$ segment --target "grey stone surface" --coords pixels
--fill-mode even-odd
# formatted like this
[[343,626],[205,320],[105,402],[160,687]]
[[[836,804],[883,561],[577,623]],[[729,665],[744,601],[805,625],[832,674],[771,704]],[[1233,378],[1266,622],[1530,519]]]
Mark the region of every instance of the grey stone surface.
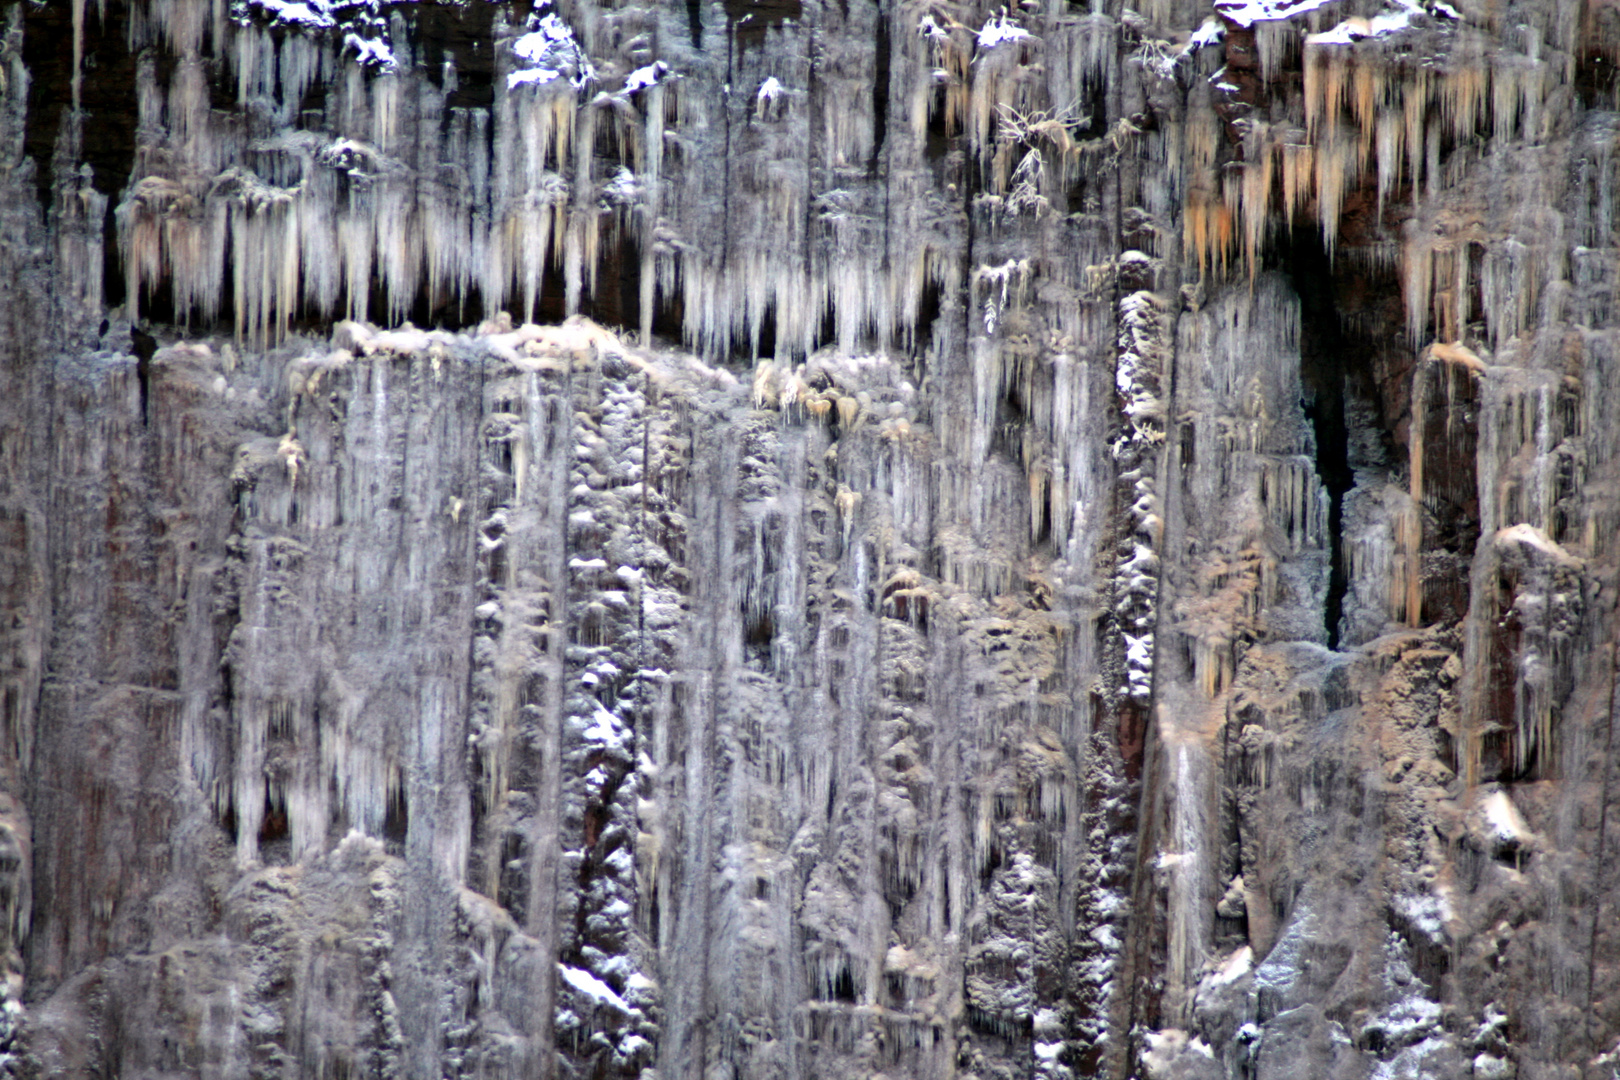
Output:
[[0,793],[0,1073],[38,1077],[1049,1078],[1610,1078],[1620,1066],[1620,788],[1614,775],[1620,358],[1614,333],[1617,14],[1601,3],[1084,3],[714,3],[6,2],[0,8]]

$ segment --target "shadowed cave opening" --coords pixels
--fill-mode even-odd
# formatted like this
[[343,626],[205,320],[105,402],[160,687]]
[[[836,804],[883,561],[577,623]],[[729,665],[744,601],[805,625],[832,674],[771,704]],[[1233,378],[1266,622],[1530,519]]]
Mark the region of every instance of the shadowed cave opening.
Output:
[[[134,99],[129,90],[136,82],[137,55],[130,47],[129,9],[121,5],[87,5],[84,13],[80,100],[82,116],[80,160],[91,168],[91,186],[109,199],[103,234],[103,296],[106,307],[117,307],[126,298],[113,211],[134,168],[137,128]],[[30,77],[24,127],[24,153],[34,161],[36,193],[41,210],[49,215],[55,179],[54,159],[72,101],[73,37],[71,10],[68,5],[28,4],[24,6],[23,60]],[[158,80],[168,86],[173,61],[165,49],[154,52]]]
[[868,166],[868,174],[875,178],[879,176],[883,148],[886,140],[889,102],[889,86],[891,75],[891,46],[889,30],[890,21],[880,7],[880,13],[876,23],[875,69],[872,87],[872,112],[874,127],[871,155]]
[[[1329,578],[1323,608],[1327,646],[1336,651],[1340,646],[1350,582],[1345,526],[1345,496],[1356,486],[1356,465],[1367,465],[1365,446],[1387,448],[1392,442],[1378,400],[1375,361],[1378,354],[1377,334],[1390,298],[1398,296],[1399,285],[1392,275],[1375,275],[1346,268],[1351,259],[1341,252],[1337,260],[1328,253],[1316,224],[1303,222],[1292,229],[1281,252],[1282,265],[1300,302],[1300,373],[1304,412],[1314,435],[1315,470],[1328,497]],[[1377,431],[1357,430],[1372,422]]]
[[[734,35],[738,51],[745,52],[750,48],[764,48],[769,30],[786,22],[797,22],[803,17],[801,0],[723,0],[728,26]],[[688,3],[689,19],[692,25],[694,47],[701,47],[701,20],[699,7]]]
[[[451,5],[404,5],[399,9],[406,17],[409,41],[430,81],[441,90],[445,88],[445,64],[450,63],[454,70],[454,89],[447,94],[442,122],[447,129],[453,109],[491,109],[495,103],[495,49],[490,45],[495,39],[495,4],[461,6]],[[320,90],[318,82],[311,90]]]
[[701,11],[703,5],[697,0],[686,0],[686,5],[691,43],[694,49],[701,49],[703,28]]
[[[116,201],[129,176],[134,160],[136,127],[134,102],[128,88],[136,83],[136,58],[129,46],[129,12],[117,4],[103,11],[95,4],[85,7],[80,102],[84,116],[81,160],[92,168],[94,188]],[[42,207],[50,207],[54,157],[65,117],[72,105],[73,47],[72,17],[68,5],[24,5],[23,61],[30,77],[24,135],[24,153],[35,161],[37,193]],[[168,69],[159,69],[159,78],[167,85]]]

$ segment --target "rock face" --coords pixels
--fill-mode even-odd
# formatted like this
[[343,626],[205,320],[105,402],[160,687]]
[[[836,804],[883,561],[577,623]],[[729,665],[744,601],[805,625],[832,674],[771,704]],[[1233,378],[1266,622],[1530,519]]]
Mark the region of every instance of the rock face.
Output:
[[875,0],[639,4],[233,0],[6,1],[0,12],[0,908],[0,1073],[25,1077],[1060,1078],[1604,1078],[1620,1071],[1620,780],[1614,735],[1620,584],[1620,340],[1616,334],[1620,9],[1598,0],[1250,0],[987,4]]

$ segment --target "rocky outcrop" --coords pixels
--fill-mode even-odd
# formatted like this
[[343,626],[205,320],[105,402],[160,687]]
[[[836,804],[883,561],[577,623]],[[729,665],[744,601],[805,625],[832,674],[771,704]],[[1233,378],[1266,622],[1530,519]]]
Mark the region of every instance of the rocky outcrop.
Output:
[[1613,326],[1616,16],[1605,4],[1225,0],[987,8],[958,3],[589,4],[76,0],[0,7],[0,360],[8,393],[0,398],[0,906],[0,1068],[16,1076],[874,1077],[1608,1077],[1620,1064],[1620,873],[1614,743],[1620,363]]

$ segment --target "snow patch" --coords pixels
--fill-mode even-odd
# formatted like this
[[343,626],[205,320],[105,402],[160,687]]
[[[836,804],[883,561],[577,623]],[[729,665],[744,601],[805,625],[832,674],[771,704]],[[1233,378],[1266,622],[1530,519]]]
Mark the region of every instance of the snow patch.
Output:
[[269,18],[273,25],[297,26],[309,29],[330,29],[335,23],[328,0],[310,0],[303,2],[296,0],[248,0],[245,9],[259,13]]
[[528,84],[542,85],[559,77],[560,73],[552,70],[540,68],[509,73],[507,77],[507,84],[509,89]]
[[1284,20],[1315,10],[1327,4],[1330,0],[1296,0],[1290,3],[1277,0],[1216,0],[1216,12],[1240,27],[1247,28],[1257,22]]
[[1255,987],[1285,993],[1291,990],[1300,973],[1300,964],[1304,946],[1315,934],[1317,919],[1315,911],[1303,897],[1296,905],[1288,924],[1269,954],[1254,970]]
[[1442,1010],[1440,1005],[1415,994],[1406,996],[1388,1006],[1366,1025],[1365,1031],[1377,1030],[1384,1033],[1387,1043],[1397,1045],[1433,1028],[1440,1018]]
[[1388,12],[1369,18],[1348,18],[1329,31],[1307,35],[1305,40],[1306,46],[1347,45],[1365,38],[1386,36],[1407,29],[1410,25],[1413,12],[1410,8],[1395,12]]
[[508,90],[527,84],[543,85],[559,77],[566,77],[577,90],[596,79],[595,70],[567,23],[554,12],[547,12],[536,20],[531,16],[531,30],[517,38],[511,45],[513,55],[535,67],[509,73],[507,77]]
[[1445,1057],[1454,1052],[1449,1040],[1442,1035],[1434,1035],[1413,1046],[1406,1047],[1391,1061],[1378,1063],[1372,1074],[1372,1080],[1404,1080],[1410,1078],[1442,1075],[1428,1059]]
[[787,96],[788,91],[775,76],[770,76],[764,79],[756,91],[754,109],[756,116],[763,120],[775,115],[780,115],[777,105]]
[[1498,789],[1485,797],[1480,804],[1481,814],[1492,838],[1502,845],[1523,844],[1533,837],[1532,831],[1505,791]]
[[1437,944],[1443,944],[1446,936],[1446,926],[1453,914],[1450,905],[1443,896],[1432,893],[1415,894],[1408,893],[1397,896],[1394,901],[1395,910],[1405,917],[1412,926]]
[[232,18],[246,26],[256,17],[265,19],[272,28],[299,30],[308,33],[343,30],[343,50],[352,50],[357,64],[387,72],[396,70],[397,64],[387,36],[386,21],[379,15],[377,0],[237,0],[232,6]]
[[1032,36],[1028,31],[1012,23],[1005,9],[988,19],[977,35],[977,41],[979,49],[990,49],[1005,42],[1023,40]]
[[559,963],[559,972],[565,981],[576,990],[600,1004],[608,1005],[628,1014],[633,1011],[630,1005],[604,982],[587,971],[564,964]]
[[582,738],[620,756],[628,756],[626,744],[631,735],[618,718],[599,703],[593,701],[594,708],[591,718],[582,732]]
[[670,67],[662,61],[657,62],[632,71],[627,78],[623,90],[626,94],[649,88],[670,76]]
[[347,32],[344,37],[344,49],[354,49],[356,62],[364,66],[373,66],[390,71],[397,65],[390,46],[385,40],[366,39],[353,32]]
[[1253,970],[1253,949],[1246,944],[1234,952],[1213,975],[1212,982],[1216,985],[1228,985],[1237,981]]
[[1179,1064],[1180,1060],[1188,1056],[1210,1059],[1215,1058],[1212,1050],[1197,1036],[1189,1037],[1187,1032],[1177,1029],[1147,1032],[1144,1040],[1146,1051],[1142,1058],[1142,1064],[1150,1080],[1169,1080],[1173,1076],[1189,1075],[1200,1067]]
[[1498,531],[1495,536],[1495,543],[1499,553],[1508,553],[1514,545],[1540,554],[1563,566],[1580,567],[1580,561],[1572,556],[1544,532],[1533,525],[1520,523]]
[[611,203],[629,204],[634,203],[642,191],[641,182],[634,172],[627,167],[621,165],[613,177],[603,188],[603,194]]
[[1188,42],[1185,52],[1190,53],[1194,52],[1198,49],[1219,42],[1224,36],[1225,31],[1218,19],[1212,17],[1205,20],[1198,30],[1193,33]]

